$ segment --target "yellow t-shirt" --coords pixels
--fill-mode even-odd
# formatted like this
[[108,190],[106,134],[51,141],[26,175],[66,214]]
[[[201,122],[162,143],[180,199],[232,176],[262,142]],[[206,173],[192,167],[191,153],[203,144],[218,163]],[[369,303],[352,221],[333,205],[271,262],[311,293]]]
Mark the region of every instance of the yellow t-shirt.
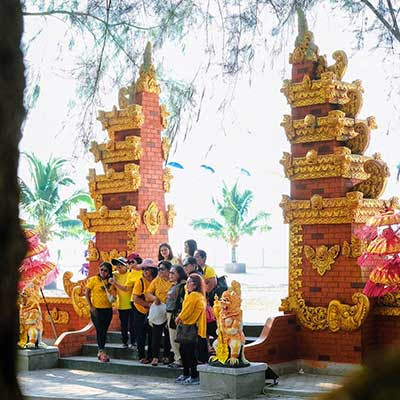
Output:
[[146,291],[146,293],[150,293],[155,295],[161,302],[165,304],[167,299],[167,295],[169,290],[173,284],[167,280],[165,280],[157,276],[156,278],[151,281],[150,285]]
[[217,276],[215,271],[214,268],[207,265],[204,265],[203,268],[204,273],[203,278],[206,280]]
[[[141,295],[145,294],[150,284],[150,283],[147,279],[143,278],[139,278],[135,283],[135,284],[132,291],[132,302],[133,300],[133,295],[141,296]],[[134,304],[137,310],[143,314],[147,314],[149,309],[144,307],[138,303],[134,302]]]
[[198,330],[198,335],[203,338],[207,337],[206,336],[206,331],[207,327],[205,310],[206,308],[206,300],[202,293],[198,292],[190,292],[192,293],[186,294],[182,305],[182,310],[178,316],[183,324],[197,324]]
[[[132,288],[134,287],[136,282],[143,276],[142,270],[135,270],[133,269],[127,273],[128,275],[127,283],[126,286],[132,286]],[[133,295],[131,291],[131,297],[130,301],[134,302],[133,301]]]
[[104,286],[107,284],[107,280],[101,280],[99,276],[96,275],[89,278],[86,287],[92,291],[90,293],[92,305],[96,308],[111,308],[112,304],[108,300]]
[[120,310],[127,310],[131,308],[131,303],[130,305],[132,291],[133,283],[130,278],[129,273],[127,272],[123,274],[119,274],[118,272],[114,272],[113,276],[116,282],[121,285],[130,287],[130,290],[126,291],[120,290],[122,289],[117,288],[117,308]]

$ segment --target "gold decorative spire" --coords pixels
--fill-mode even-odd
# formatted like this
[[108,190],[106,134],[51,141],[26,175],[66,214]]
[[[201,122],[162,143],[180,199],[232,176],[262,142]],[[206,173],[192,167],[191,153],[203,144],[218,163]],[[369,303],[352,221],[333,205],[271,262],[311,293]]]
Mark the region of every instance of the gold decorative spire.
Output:
[[143,58],[143,63],[140,68],[139,77],[136,83],[135,88],[136,93],[143,92],[151,93],[160,94],[160,88],[157,82],[157,78],[155,69],[152,63],[152,47],[149,41],[146,46]]

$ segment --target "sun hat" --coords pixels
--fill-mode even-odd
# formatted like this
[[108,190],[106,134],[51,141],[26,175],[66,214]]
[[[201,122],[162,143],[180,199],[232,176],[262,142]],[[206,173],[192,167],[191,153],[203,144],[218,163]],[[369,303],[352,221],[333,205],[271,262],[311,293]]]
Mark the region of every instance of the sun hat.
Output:
[[127,260],[128,262],[134,260],[136,260],[138,264],[141,264],[143,261],[139,254],[137,253],[132,253],[127,256]]
[[141,265],[143,269],[148,268],[153,268],[157,269],[157,265],[155,265],[153,259],[149,258],[145,258],[147,259],[144,259]]
[[124,257],[119,257],[115,259],[114,258],[111,260],[111,264],[115,266],[119,265],[123,265],[123,266],[127,267],[127,259]]

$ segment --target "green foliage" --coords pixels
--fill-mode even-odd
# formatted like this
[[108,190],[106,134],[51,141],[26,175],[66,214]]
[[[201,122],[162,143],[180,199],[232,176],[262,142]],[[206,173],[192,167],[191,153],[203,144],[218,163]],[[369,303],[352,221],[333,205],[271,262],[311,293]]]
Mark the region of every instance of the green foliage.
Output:
[[222,200],[216,200],[212,197],[212,202],[221,219],[220,221],[213,218],[205,218],[192,220],[191,224],[194,229],[204,230],[207,236],[222,239],[232,247],[232,262],[235,262],[235,250],[242,235],[251,235],[258,230],[265,232],[271,229],[267,222],[270,214],[265,212],[260,212],[253,218],[246,220],[253,198],[253,194],[251,190],[239,191],[237,182],[229,189],[224,181],[223,183],[222,192]]
[[63,187],[73,186],[75,183],[68,175],[67,167],[68,161],[60,158],[50,158],[45,164],[33,154],[29,154],[23,153],[29,163],[32,185],[30,186],[20,178],[19,183],[21,191],[20,205],[27,215],[29,219],[26,225],[37,230],[41,241],[45,243],[55,237],[63,238],[67,237],[88,238],[88,234],[82,230],[82,225],[80,221],[69,216],[73,207],[83,203],[93,208],[92,200],[87,192],[76,190],[70,196],[63,198],[60,192]]

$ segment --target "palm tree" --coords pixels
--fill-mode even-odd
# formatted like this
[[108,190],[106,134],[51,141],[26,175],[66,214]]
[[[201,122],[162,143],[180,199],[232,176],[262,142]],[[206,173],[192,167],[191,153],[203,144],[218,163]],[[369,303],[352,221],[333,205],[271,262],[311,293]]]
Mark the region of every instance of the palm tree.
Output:
[[68,161],[61,158],[50,158],[45,164],[33,154],[29,154],[23,153],[29,163],[32,185],[31,187],[20,178],[19,181],[21,192],[21,197],[20,204],[30,220],[26,226],[34,228],[38,231],[40,240],[45,243],[55,237],[63,238],[68,237],[85,237],[85,232],[82,228],[81,221],[75,218],[71,219],[69,215],[71,211],[72,207],[80,203],[85,203],[92,206],[93,204],[89,194],[81,190],[76,190],[73,194],[66,198],[62,198],[60,194],[61,189],[75,184],[74,180],[69,177],[66,168]]
[[212,202],[215,207],[218,214],[222,217],[222,221],[220,222],[213,218],[205,218],[194,220],[191,223],[194,229],[205,230],[207,236],[211,237],[220,238],[227,242],[231,247],[231,262],[236,264],[236,250],[240,238],[244,235],[251,235],[258,230],[262,232],[272,229],[266,222],[271,214],[264,212],[260,212],[253,218],[246,221],[246,217],[253,199],[253,194],[251,190],[246,190],[242,193],[240,193],[236,182],[230,190],[223,181],[222,196],[222,202],[216,201],[213,197]]

